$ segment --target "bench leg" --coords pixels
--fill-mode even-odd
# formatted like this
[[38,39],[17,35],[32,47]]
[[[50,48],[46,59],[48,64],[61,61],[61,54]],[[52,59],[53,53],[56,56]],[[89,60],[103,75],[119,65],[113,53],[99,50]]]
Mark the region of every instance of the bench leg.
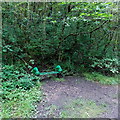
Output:
[[62,78],[64,76],[60,73],[57,73],[57,78]]

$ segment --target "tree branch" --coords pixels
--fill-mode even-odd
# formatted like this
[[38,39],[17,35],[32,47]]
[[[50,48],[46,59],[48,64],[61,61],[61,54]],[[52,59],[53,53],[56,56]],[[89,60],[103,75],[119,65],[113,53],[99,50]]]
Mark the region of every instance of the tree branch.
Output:
[[65,39],[70,36],[76,36],[82,34],[90,34],[99,29],[106,23],[110,21],[111,20],[106,20],[108,21],[105,21],[98,27],[89,32],[82,32],[78,33],[74,34],[76,33],[72,33],[68,35],[65,37],[63,38]]

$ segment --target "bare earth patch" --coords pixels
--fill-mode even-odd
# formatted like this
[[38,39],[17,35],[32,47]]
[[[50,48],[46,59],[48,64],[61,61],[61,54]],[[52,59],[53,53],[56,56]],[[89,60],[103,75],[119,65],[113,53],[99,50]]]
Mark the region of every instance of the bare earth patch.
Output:
[[[35,113],[34,117],[41,118],[62,118],[60,117],[67,118],[65,117],[80,118],[118,118],[118,87],[117,85],[113,86],[109,85],[101,85],[101,84],[85,80],[85,78],[81,77],[75,77],[70,76],[63,78],[66,80],[64,81],[56,81],[51,79],[43,81],[44,84],[42,88],[44,96],[44,98],[39,104],[38,102],[36,114]],[[79,101],[83,101],[82,103]]]

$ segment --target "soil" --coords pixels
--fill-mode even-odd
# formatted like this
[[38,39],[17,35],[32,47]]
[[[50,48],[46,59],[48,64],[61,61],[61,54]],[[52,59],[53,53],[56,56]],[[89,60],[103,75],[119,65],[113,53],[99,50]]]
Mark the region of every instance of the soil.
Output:
[[[48,118],[59,117],[60,113],[63,109],[65,104],[70,102],[71,100],[80,99],[91,100],[95,102],[97,104],[106,104],[107,106],[107,112],[104,113],[98,116],[97,118],[118,118],[118,86],[116,85],[103,85],[99,83],[88,81],[83,77],[79,77],[67,76],[68,77],[64,77],[65,81],[56,81],[51,79],[47,79],[43,81],[44,85],[43,83],[42,90],[44,95],[43,100],[39,103],[38,103],[36,112],[35,117],[40,118]],[[49,114],[49,109],[48,111],[50,105],[54,105],[58,107],[57,108],[52,114]]]

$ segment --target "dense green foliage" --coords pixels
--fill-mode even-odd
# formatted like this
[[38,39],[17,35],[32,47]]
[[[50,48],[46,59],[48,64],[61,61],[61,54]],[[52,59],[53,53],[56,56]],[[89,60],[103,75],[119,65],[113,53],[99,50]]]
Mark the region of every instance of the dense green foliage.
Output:
[[1,110],[0,119],[1,117],[4,118],[27,118],[32,117],[36,107],[35,104],[36,102],[40,101],[42,97],[42,93],[39,89],[41,85],[41,84],[36,85],[38,86],[33,87],[29,90],[19,89],[15,89],[14,91],[8,92],[6,94],[6,100],[2,100],[1,105],[2,103],[1,107],[2,111]]
[[39,80],[40,78],[36,76],[30,75],[25,72],[21,72],[20,69],[18,69],[13,66],[11,66],[7,65],[3,67],[2,80],[2,84],[3,90],[6,90],[10,92],[13,90],[21,88],[19,89],[29,89],[35,85],[36,84],[36,80]]
[[[83,2],[45,2],[2,2],[2,42],[3,48],[2,50],[3,54],[2,81],[2,88],[3,92],[1,93],[3,100],[3,106],[5,109],[3,109],[3,117],[12,117],[16,116],[21,117],[27,117],[27,112],[32,110],[30,106],[33,101],[36,101],[36,96],[35,92],[38,92],[38,88],[34,89],[37,85],[37,82],[40,78],[29,73],[31,68],[29,60],[33,59],[41,72],[43,69],[50,68],[59,64],[64,69],[63,73],[68,74],[78,74],[84,72],[88,72],[95,71],[103,73],[105,75],[109,75],[118,74],[120,70],[119,55],[118,43],[119,31],[119,14],[118,7],[118,3],[107,3],[89,2],[91,3]],[[14,104],[17,104],[18,111],[14,110]],[[91,76],[87,73],[85,76],[91,79]],[[98,74],[94,74],[93,76],[102,77]],[[21,104],[25,104],[25,106],[20,106]],[[112,81],[115,83],[118,81]],[[8,106],[10,106],[8,110],[7,111]],[[13,111],[13,113],[9,112]],[[32,97],[25,97],[30,96]],[[111,81],[108,82],[111,83]],[[25,111],[22,110],[25,109]]]
[[[23,2],[19,3],[2,3],[3,37],[3,58],[4,64],[12,64],[18,62],[19,58],[24,59],[27,63],[30,59],[34,59],[38,65],[44,66],[45,65],[49,65],[60,64],[65,69],[70,72],[70,71],[81,72],[86,69],[92,70],[92,69],[96,70],[96,61],[102,61],[103,64],[99,69],[103,68],[103,72],[113,73],[118,73],[118,64],[113,64],[114,59],[118,59],[118,32],[119,28],[118,19],[117,3],[97,3],[77,2],[64,3],[66,2],[58,3],[36,3],[32,2],[30,3]],[[106,59],[109,59],[110,67],[104,67],[106,63]],[[95,67],[91,67],[92,64]]]
[[118,59],[112,58],[114,59],[106,58],[100,60],[96,58],[91,59],[93,60],[93,64],[91,66],[101,72],[108,73],[108,74],[113,73],[113,74],[118,73],[119,73],[118,69],[119,63],[118,64]]
[[14,66],[5,65],[3,68],[2,79],[2,83],[1,81],[2,87],[2,93],[1,91],[0,95],[2,98],[2,103],[1,108],[2,106],[2,111],[1,115],[3,118],[7,118],[22,117],[30,117],[30,116],[32,112],[35,108],[33,104],[33,103],[39,101],[42,95],[40,89],[39,91],[41,84],[37,81],[41,78],[35,77],[37,76],[30,75],[24,71],[21,67],[19,68],[18,68]]

